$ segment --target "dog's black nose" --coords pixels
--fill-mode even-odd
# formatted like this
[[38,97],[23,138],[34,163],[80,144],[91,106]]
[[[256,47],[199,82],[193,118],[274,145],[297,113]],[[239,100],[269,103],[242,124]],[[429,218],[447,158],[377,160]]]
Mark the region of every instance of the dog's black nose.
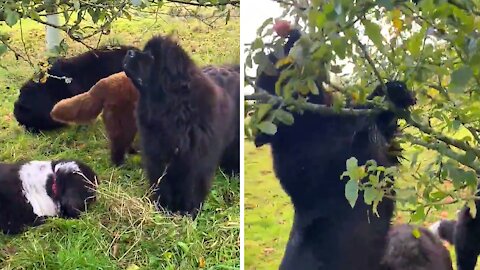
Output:
[[135,51],[133,50],[129,50],[128,49],[127,54],[126,56],[132,58],[135,56]]

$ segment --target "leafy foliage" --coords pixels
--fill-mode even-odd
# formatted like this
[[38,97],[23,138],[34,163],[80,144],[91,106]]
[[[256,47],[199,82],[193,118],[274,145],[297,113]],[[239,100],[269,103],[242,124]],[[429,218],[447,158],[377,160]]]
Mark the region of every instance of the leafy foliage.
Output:
[[[258,38],[252,42],[247,50],[246,67],[257,67],[257,74],[275,72],[267,57],[268,53],[273,53],[280,59],[277,64],[282,66],[280,81],[276,86],[276,94],[281,98],[266,98],[257,93],[248,98],[258,102],[248,104],[247,135],[254,136],[259,132],[274,132],[274,128],[264,129],[268,126],[293,123],[280,120],[277,111],[296,112],[307,109],[321,114],[330,111],[342,114],[347,99],[352,104],[365,104],[367,94],[373,91],[374,87],[389,80],[402,80],[416,93],[417,103],[410,114],[399,114],[403,135],[397,139],[407,151],[403,153],[402,170],[408,170],[409,179],[399,179],[405,183],[394,186],[397,202],[403,209],[411,211],[413,220],[422,220],[431,209],[438,209],[444,205],[464,201],[472,207],[480,166],[480,32],[480,0],[459,1],[453,0],[425,0],[413,2],[404,0],[361,0],[357,1],[337,0],[316,0],[310,1],[290,0],[277,2],[285,9],[282,18],[290,18],[303,33],[302,37],[295,45],[288,56],[283,55],[282,46],[284,39],[274,34],[272,27],[274,20],[268,19],[257,30]],[[388,168],[376,168],[369,172],[372,165],[354,166],[346,170],[347,177],[346,198],[354,205],[360,191],[364,191],[364,200],[374,206],[383,188],[375,186],[378,172],[386,172]],[[304,95],[318,93],[317,87],[313,87],[315,81],[321,82],[334,98],[332,107],[307,107]],[[254,86],[254,77],[246,77],[246,82]],[[361,168],[363,173],[358,176],[354,168]],[[373,105],[385,106],[374,100]]]
[[[29,0],[15,1],[9,0],[0,2],[0,22],[4,22],[7,26],[12,27],[18,24],[22,25],[22,20],[29,19],[41,24],[59,29],[73,40],[81,43],[90,49],[94,48],[85,41],[98,36],[95,48],[104,35],[110,34],[113,22],[121,18],[131,19],[140,13],[146,13],[156,17],[164,13],[163,7],[177,8],[181,5],[187,13],[177,12],[172,12],[168,15],[177,16],[195,17],[212,26],[220,18],[225,18],[226,22],[230,20],[231,12],[240,6],[240,1],[232,0],[123,0],[119,1],[107,0],[83,1],[45,0],[47,1]],[[10,37],[4,32],[0,32],[0,56],[8,50],[13,51],[17,58],[21,58],[33,65],[28,54],[27,46],[24,42],[23,52],[13,48],[9,42]],[[58,26],[47,21],[47,15],[59,15],[62,21]],[[204,16],[201,8],[216,7],[211,16]],[[64,41],[54,53],[66,53],[67,45]]]

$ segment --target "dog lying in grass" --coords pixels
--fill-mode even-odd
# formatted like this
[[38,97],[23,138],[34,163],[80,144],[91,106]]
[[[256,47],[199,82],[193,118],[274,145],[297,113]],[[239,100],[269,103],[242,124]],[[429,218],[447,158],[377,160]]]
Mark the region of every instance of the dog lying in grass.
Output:
[[58,216],[68,218],[77,218],[96,197],[97,178],[95,172],[88,166],[78,161],[70,160],[60,160],[56,161],[33,161],[9,164],[0,162],[0,230],[5,234],[14,234],[22,232],[29,226],[37,226],[44,222],[46,217]]
[[62,100],[55,105],[50,114],[55,121],[66,123],[86,124],[94,120],[103,111],[102,115],[110,145],[111,157],[112,162],[119,167],[124,161],[125,153],[129,150],[137,132],[136,120],[134,114],[135,109],[139,96],[138,92],[134,85],[124,72],[120,72],[99,80],[88,92],[66,99]]
[[[45,130],[53,130],[62,127],[64,124],[54,121],[49,114],[55,103],[63,99],[75,96],[88,90],[100,79],[122,71],[122,62],[126,52],[131,49],[136,49],[130,46],[122,46],[114,48],[106,47],[88,51],[79,55],[67,58],[63,58],[56,60],[48,71],[49,76],[45,82],[36,82],[31,79],[26,82],[21,88],[18,98],[14,105],[14,115],[20,125],[24,126],[30,132],[39,132]],[[63,79],[57,79],[65,77],[72,79],[68,83]]]

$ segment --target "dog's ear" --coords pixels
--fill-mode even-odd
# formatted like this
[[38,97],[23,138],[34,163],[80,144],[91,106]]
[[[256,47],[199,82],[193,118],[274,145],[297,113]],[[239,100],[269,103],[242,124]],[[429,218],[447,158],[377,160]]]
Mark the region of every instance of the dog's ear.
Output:
[[95,119],[101,112],[103,108],[103,102],[98,95],[93,95],[89,92],[66,99],[62,100],[55,105],[50,114],[53,119],[60,122],[67,123],[76,123],[80,124],[89,123]]
[[69,166],[78,166],[78,168],[73,170],[69,170],[67,165],[65,169],[59,169],[57,172],[57,184],[60,191],[60,199],[61,215],[62,217],[77,218],[80,214],[86,210],[88,205],[96,200],[96,192],[98,184],[99,184],[98,179],[95,173],[90,167],[83,163],[78,161],[70,161],[73,165]]

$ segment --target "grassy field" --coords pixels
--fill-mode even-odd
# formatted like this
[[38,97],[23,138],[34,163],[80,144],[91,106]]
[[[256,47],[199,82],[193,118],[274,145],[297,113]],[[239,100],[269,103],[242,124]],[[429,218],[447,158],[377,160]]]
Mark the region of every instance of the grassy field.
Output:
[[[279,182],[274,175],[269,146],[264,146],[257,149],[251,142],[245,141],[245,148],[245,228],[245,270],[277,269],[281,261],[288,238],[293,219],[293,210],[289,198],[282,189]],[[441,218],[454,218],[461,205],[456,204],[445,206],[441,211],[435,212],[431,212],[426,220],[420,225],[428,225]],[[408,223],[410,219],[408,213],[397,209],[393,223]],[[408,177],[407,171],[399,182],[404,185],[415,180]],[[425,152],[419,156],[419,160],[430,158],[431,153]],[[449,249],[452,256],[452,260],[455,260],[455,255],[452,247],[446,244]],[[407,156],[408,148],[405,153]],[[476,270],[480,269],[478,265]]]
[[[0,269],[181,269],[239,269],[239,179],[226,179],[220,172],[215,179],[213,189],[204,205],[201,213],[195,221],[188,218],[165,216],[156,212],[145,196],[148,186],[142,169],[139,156],[129,156],[125,165],[117,169],[110,165],[106,136],[101,121],[89,126],[71,127],[38,135],[28,134],[18,126],[12,114],[14,102],[21,84],[32,75],[33,69],[24,61],[18,60],[10,53],[2,58],[0,72],[0,160],[6,162],[34,159],[41,160],[71,158],[82,160],[93,167],[101,180],[97,202],[79,220],[50,219],[46,224],[16,236],[0,235]],[[199,64],[237,63],[239,58],[239,21],[235,17],[226,25],[221,19],[213,29],[198,21],[162,17],[157,20],[135,17],[132,21],[123,20],[115,23],[111,35],[104,37],[103,43],[114,43],[131,44],[141,47],[152,35],[176,32],[180,42]],[[44,27],[24,20],[25,39],[30,56],[35,62],[44,59]],[[9,32],[16,47],[21,48],[21,42],[18,28],[1,27],[0,31]],[[69,54],[73,55],[86,50],[83,46],[69,41]]]
[[284,248],[288,240],[289,233],[293,220],[293,208],[288,197],[282,189],[279,182],[275,177],[272,166],[272,163],[269,146],[266,146],[256,149],[252,143],[245,141],[245,167],[245,219],[244,223],[245,233],[245,269],[277,269],[284,252]]

